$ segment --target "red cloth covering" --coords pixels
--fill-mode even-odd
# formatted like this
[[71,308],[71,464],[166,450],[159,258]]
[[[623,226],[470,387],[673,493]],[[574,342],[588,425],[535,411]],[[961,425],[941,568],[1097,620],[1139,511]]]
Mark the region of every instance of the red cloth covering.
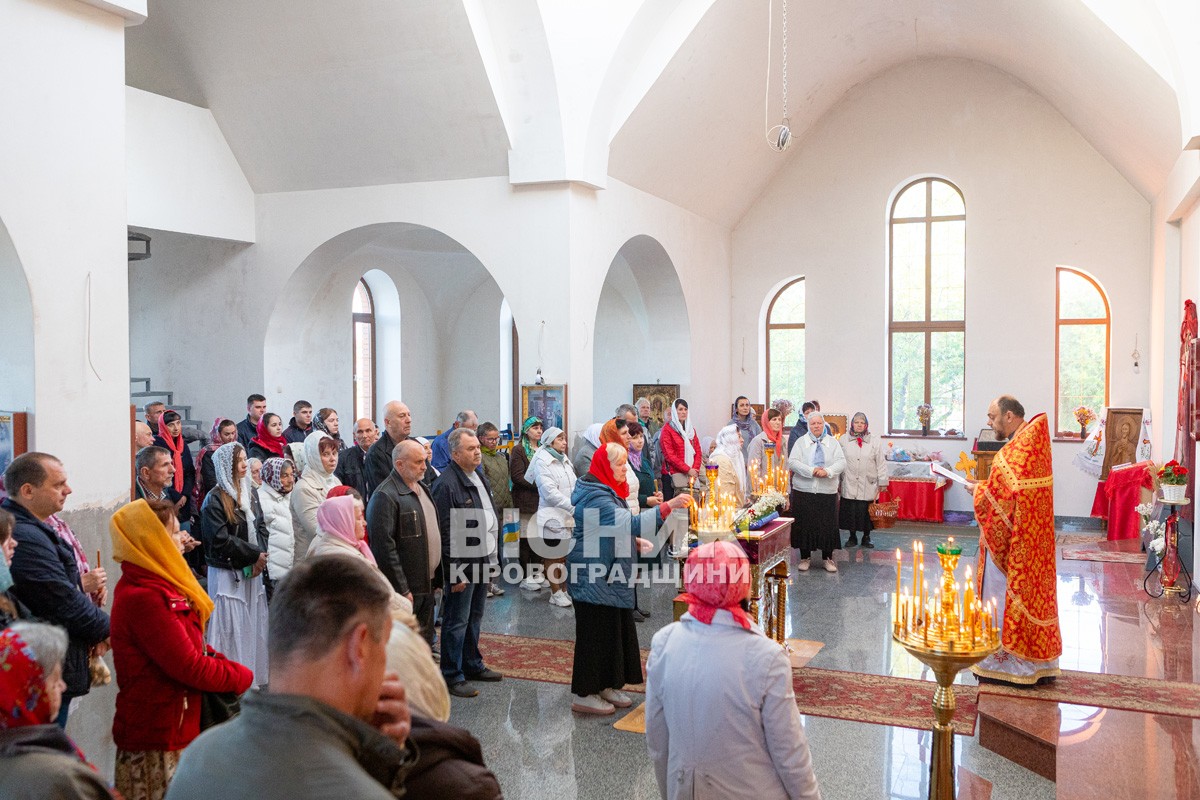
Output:
[[[1196,410],[1193,406],[1193,393],[1198,365],[1192,362],[1190,346],[1192,339],[1196,338],[1198,329],[1197,310],[1194,301],[1186,300],[1184,304],[1184,319],[1181,326],[1180,342],[1180,374],[1177,417],[1177,425],[1174,458],[1179,464],[1188,469],[1188,477],[1186,494],[1187,498],[1195,498],[1195,444],[1191,435],[1191,428]],[[1192,520],[1194,515],[1193,506],[1188,505],[1174,509],[1183,519]]]
[[1108,496],[1106,490],[1106,481],[1100,480],[1097,484],[1090,515],[1092,517],[1108,520]]
[[1107,481],[1103,483],[1107,504],[1106,514],[1109,521],[1107,539],[1111,541],[1138,538],[1140,534],[1140,519],[1135,507],[1140,504],[1140,492],[1142,488],[1153,488],[1152,462],[1141,462],[1127,468],[1111,470]]
[[888,483],[888,490],[892,498],[899,498],[898,519],[943,523],[944,487],[939,488],[934,480],[917,480],[893,478]]

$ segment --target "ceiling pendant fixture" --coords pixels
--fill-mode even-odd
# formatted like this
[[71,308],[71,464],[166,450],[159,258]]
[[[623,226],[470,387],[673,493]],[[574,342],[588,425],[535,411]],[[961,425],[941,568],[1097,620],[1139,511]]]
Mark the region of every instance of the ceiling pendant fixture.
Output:
[[[782,120],[780,124],[768,128],[766,138],[770,147],[779,152],[784,151],[791,142],[790,122],[788,115],[788,0],[782,0]],[[769,1],[768,51],[767,56],[767,84],[764,101],[764,127],[769,125],[769,106],[771,59],[771,44],[773,36],[773,0]]]

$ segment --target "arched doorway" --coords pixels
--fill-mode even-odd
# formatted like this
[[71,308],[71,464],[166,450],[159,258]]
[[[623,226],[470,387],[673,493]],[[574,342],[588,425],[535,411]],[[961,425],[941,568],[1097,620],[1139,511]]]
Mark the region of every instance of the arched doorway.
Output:
[[0,220],[0,285],[3,289],[0,293],[0,339],[5,345],[0,348],[0,375],[5,376],[0,382],[0,411],[32,411],[34,402],[34,362],[32,301],[24,270],[4,223]]

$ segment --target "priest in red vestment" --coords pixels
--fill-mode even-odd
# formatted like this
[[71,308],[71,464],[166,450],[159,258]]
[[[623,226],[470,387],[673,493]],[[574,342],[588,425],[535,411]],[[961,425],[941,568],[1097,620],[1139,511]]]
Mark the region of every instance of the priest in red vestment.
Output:
[[1015,398],[1005,395],[996,399],[988,409],[988,423],[1001,439],[1009,440],[995,457],[988,480],[976,483],[973,494],[974,510],[980,529],[979,598],[996,601],[1002,628],[1001,650],[971,668],[982,679],[1028,686],[1060,675],[1058,660],[1063,650],[1056,601],[1056,569],[1051,442],[1046,414],[1039,414],[1026,422],[1024,408]]

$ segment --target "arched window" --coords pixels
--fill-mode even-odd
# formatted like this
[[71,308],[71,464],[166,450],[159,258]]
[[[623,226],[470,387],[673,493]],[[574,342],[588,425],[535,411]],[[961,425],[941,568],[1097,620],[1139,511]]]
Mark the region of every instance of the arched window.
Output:
[[1087,407],[1097,415],[1108,402],[1111,315],[1106,293],[1097,281],[1085,272],[1067,267],[1058,267],[1056,278],[1056,435],[1060,437],[1080,437],[1081,431],[1073,412],[1081,406]]
[[794,425],[805,397],[805,278],[797,278],[781,288],[771,301],[766,316],[766,383],[767,395],[765,402],[769,404],[778,399],[785,398],[793,402],[795,408],[784,421],[785,426]]
[[965,202],[959,189],[941,179],[927,178],[912,182],[897,195],[890,212],[889,237],[889,430],[894,433],[921,433],[922,427],[917,411],[919,405],[928,404],[932,407],[931,429],[964,431],[965,340]]
[[360,280],[355,289],[352,304],[353,336],[353,388],[355,419],[365,417],[371,419],[375,419],[374,406],[376,380],[375,363],[375,318],[374,305],[370,290],[365,281]]

